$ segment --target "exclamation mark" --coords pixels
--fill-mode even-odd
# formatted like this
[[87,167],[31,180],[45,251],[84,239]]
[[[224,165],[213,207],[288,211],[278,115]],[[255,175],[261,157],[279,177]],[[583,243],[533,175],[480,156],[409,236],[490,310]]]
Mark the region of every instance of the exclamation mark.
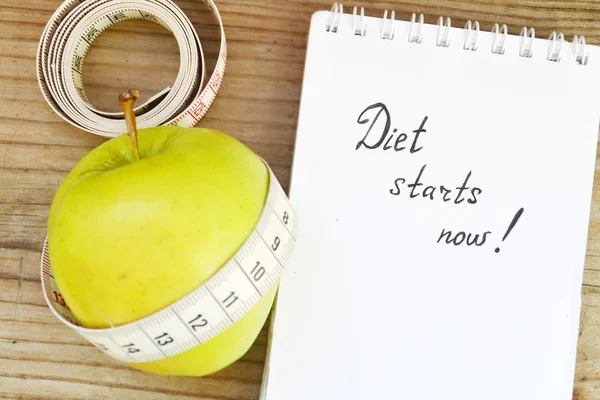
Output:
[[[517,212],[513,218],[507,230],[502,239],[503,243],[507,237],[510,233],[518,221],[524,211],[524,208],[520,208]],[[495,250],[495,254],[500,252],[500,248],[498,246]]]

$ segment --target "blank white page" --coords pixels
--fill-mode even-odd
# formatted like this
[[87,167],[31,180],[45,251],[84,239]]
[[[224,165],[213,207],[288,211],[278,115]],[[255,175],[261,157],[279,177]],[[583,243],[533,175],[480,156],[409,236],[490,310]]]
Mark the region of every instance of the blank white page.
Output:
[[421,43],[408,43],[411,22],[396,22],[394,40],[381,39],[382,19],[365,17],[366,36],[352,35],[353,15],[343,14],[337,34],[325,31],[330,12],[314,13],[309,37],[290,193],[299,218],[300,236],[292,261],[282,276],[272,329],[268,364],[262,396],[265,400],[399,399],[422,400],[566,400],[572,398],[582,282],[598,133],[600,52],[588,45],[589,65],[576,64],[573,44],[565,41],[560,62],[547,61],[548,39],[535,39],[532,58],[519,57],[519,36],[507,37],[505,54],[491,54],[493,34],[480,31],[477,51],[463,50],[464,29],[452,28],[450,47],[436,47],[437,26],[424,25]]

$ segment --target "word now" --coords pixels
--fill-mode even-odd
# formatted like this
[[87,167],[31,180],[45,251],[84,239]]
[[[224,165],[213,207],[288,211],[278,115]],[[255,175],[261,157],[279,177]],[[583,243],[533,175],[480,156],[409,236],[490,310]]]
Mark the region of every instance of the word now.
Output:
[[443,229],[441,233],[437,242],[438,243],[444,239],[446,244],[454,244],[456,247],[464,243],[468,246],[480,246],[484,245],[487,239],[487,235],[492,233],[489,231],[487,231],[482,234],[478,234],[468,233],[462,231],[455,233]]

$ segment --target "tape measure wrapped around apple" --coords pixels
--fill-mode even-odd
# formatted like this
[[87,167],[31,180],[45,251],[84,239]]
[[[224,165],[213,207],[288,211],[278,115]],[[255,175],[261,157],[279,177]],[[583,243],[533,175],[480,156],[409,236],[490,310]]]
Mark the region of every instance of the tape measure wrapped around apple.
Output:
[[292,254],[298,227],[295,212],[267,164],[244,145],[226,134],[206,129],[165,126],[136,131],[132,107],[135,95],[131,93],[121,99],[126,112],[129,134],[112,139],[88,153],[75,167],[60,186],[51,205],[48,223],[48,240],[43,255],[42,270],[44,294],[55,315],[82,336],[109,355],[142,370],[159,374],[200,376],[217,371],[241,357],[254,341],[267,317],[274,300],[279,275]]
[[138,129],[134,109],[137,92],[131,91],[119,97],[128,133],[116,136],[91,151],[79,161],[60,186],[52,202],[48,219],[48,236],[42,255],[42,285],[45,298],[56,317],[106,354],[137,369],[156,374],[200,376],[218,371],[240,358],[254,342],[267,318],[274,301],[279,277],[294,249],[298,228],[296,214],[268,164],[247,147],[227,134],[212,130],[180,126],[182,119],[173,124]]

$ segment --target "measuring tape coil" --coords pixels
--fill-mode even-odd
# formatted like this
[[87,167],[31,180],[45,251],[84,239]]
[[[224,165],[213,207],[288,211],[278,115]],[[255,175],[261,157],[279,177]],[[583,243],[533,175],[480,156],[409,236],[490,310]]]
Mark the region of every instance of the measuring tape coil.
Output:
[[[109,356],[125,363],[140,363],[156,361],[182,353],[205,343],[231,326],[251,310],[277,282],[294,249],[298,232],[297,216],[287,197],[269,166],[265,161],[270,177],[267,199],[257,225],[240,249],[222,268],[200,287],[166,308],[143,319],[114,328],[91,329],[81,326],[61,294],[52,272],[47,239],[44,245],[41,261],[42,287],[45,299],[54,315],[63,323]],[[139,128],[169,125],[192,127],[201,119],[216,96],[224,74],[227,53],[224,31],[220,15],[212,0],[203,1],[213,11],[220,25],[221,41],[219,56],[213,73],[205,86],[205,63],[199,39],[190,22],[181,10],[170,0],[67,0],[57,10],[50,19],[42,35],[37,55],[38,81],[45,99],[55,112],[68,122],[80,129],[106,137],[115,137],[123,133],[124,123],[123,113],[98,111],[88,101],[83,88],[82,69],[83,61],[94,39],[103,31],[114,24],[129,19],[146,19],[160,24],[174,34],[180,47],[181,64],[178,76],[173,86],[162,91],[134,110]]]
[[180,8],[170,0],[66,0],[54,13],[43,31],[37,53],[37,78],[43,96],[52,109],[67,122],[85,131],[107,137],[115,137],[123,133],[124,117],[122,112],[107,112],[96,109],[88,100],[83,83],[83,64],[88,51],[95,39],[110,26],[126,20],[142,19],[158,23],[173,34],[177,41],[180,51],[180,67],[173,86],[163,90],[135,109],[139,129],[164,125],[174,125],[184,127],[192,127],[202,118],[214,100],[221,85],[226,66],[227,48],[222,20],[213,0],[203,0],[216,17],[220,28],[221,39],[218,59],[210,79],[206,82],[205,59],[200,41],[192,24]]

